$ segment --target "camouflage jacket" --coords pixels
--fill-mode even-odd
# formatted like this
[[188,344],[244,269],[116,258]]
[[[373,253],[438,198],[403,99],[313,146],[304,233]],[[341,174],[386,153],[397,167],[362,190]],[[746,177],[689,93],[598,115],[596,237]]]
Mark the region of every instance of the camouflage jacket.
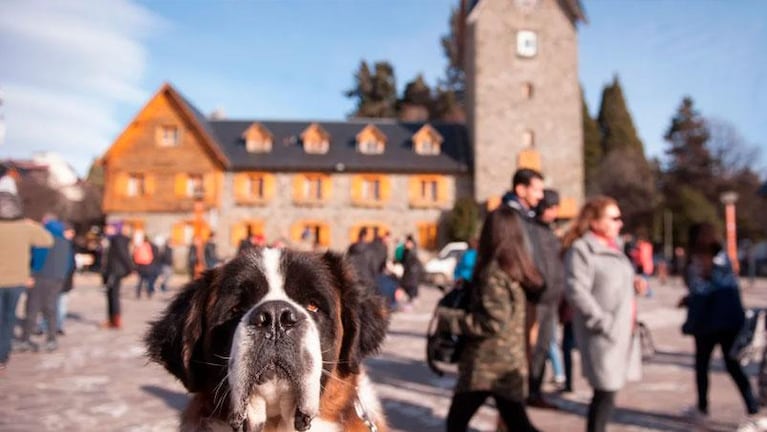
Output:
[[455,389],[456,393],[471,391],[489,391],[515,401],[523,401],[527,393],[527,381],[528,371],[525,351],[524,334],[525,312],[526,301],[524,291],[518,282],[513,281],[494,262],[479,277],[471,295],[469,312],[445,309],[438,312],[453,332],[467,336],[466,345],[459,363],[459,378]]

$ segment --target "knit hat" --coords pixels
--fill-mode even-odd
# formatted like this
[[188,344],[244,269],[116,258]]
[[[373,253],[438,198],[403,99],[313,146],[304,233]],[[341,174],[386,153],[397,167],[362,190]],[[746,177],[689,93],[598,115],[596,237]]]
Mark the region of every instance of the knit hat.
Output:
[[539,202],[538,206],[541,211],[558,205],[560,204],[560,197],[558,192],[552,189],[544,189],[544,195],[540,202]]

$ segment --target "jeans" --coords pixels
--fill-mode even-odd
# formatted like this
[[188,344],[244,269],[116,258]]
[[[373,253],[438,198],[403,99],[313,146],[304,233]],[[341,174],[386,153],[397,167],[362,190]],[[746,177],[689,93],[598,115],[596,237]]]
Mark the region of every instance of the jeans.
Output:
[[16,309],[19,299],[25,288],[24,286],[15,286],[11,287],[0,287],[0,363],[7,363],[11,349],[11,345],[14,329],[16,322]]
[[575,347],[575,341],[573,327],[571,322],[567,322],[563,326],[562,353],[563,353],[565,380],[565,389],[572,392],[572,351]]
[[550,348],[551,343],[556,340],[556,331],[558,319],[557,313],[557,305],[540,304],[536,307],[537,315],[537,321],[539,325],[538,339],[534,348],[530,364],[529,391],[530,398],[536,398],[541,397],[541,391],[545,370],[545,364]]
[[553,372],[555,378],[560,378],[565,376],[563,368],[562,361],[560,354],[559,347],[556,340],[552,339],[549,349],[548,354],[548,359],[550,360]]

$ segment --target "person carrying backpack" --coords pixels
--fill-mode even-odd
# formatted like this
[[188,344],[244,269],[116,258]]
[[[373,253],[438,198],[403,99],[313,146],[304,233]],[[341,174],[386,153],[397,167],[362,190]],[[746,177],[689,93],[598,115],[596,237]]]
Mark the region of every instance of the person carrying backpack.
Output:
[[532,424],[526,412],[525,404],[528,382],[528,366],[525,344],[526,297],[541,289],[543,281],[524,247],[522,224],[512,209],[506,206],[502,206],[489,214],[485,220],[479,240],[477,264],[473,278],[475,286],[471,289],[468,310],[440,307],[436,311],[440,329],[466,337],[459,361],[459,376],[447,418],[447,432],[465,431],[471,418],[488,397],[493,397],[501,418],[509,430],[525,432],[538,431]]
[[150,299],[153,295],[154,291],[154,284],[157,278],[158,274],[155,264],[155,257],[159,255],[157,249],[141,232],[137,232],[134,238],[134,247],[132,256],[139,278],[138,282],[135,289],[137,300],[141,297],[142,286],[146,285],[147,295]]

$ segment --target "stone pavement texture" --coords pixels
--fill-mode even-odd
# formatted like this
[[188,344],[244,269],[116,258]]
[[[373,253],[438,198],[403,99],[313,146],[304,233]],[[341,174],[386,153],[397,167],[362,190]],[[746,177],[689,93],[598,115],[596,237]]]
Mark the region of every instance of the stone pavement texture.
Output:
[[[123,287],[124,329],[119,331],[100,329],[99,324],[105,317],[105,299],[97,275],[83,274],[76,277],[76,287],[70,295],[66,335],[59,338],[60,348],[52,353],[14,353],[5,371],[0,372],[0,431],[107,431],[156,432],[177,430],[177,415],[189,399],[182,386],[159,366],[147,362],[141,339],[149,321],[157,315],[185,279],[178,277],[171,293],[159,293],[151,300],[134,298],[135,278],[126,279]],[[685,290],[678,280],[671,280],[665,287],[652,280],[656,296],[640,300],[640,317],[650,328],[658,352],[644,364],[642,381],[630,384],[618,394],[616,413],[608,429],[612,431],[688,431],[694,428],[680,413],[695,401],[692,339],[681,335],[679,330],[685,313],[673,306]],[[413,311],[395,314],[382,353],[367,361],[367,368],[375,381],[392,429],[396,431],[442,432],[455,378],[454,373],[438,378],[424,363],[424,335],[433,306],[439,296],[436,290],[425,288]],[[529,409],[534,424],[543,431],[581,431],[585,429],[584,417],[591,393],[586,383],[581,380],[577,354],[575,393],[563,395],[549,394],[550,398],[562,408],[558,411]],[[706,431],[732,431],[744,414],[743,404],[717,353],[712,367],[710,396],[711,420]],[[758,280],[754,287],[744,283],[744,298],[748,306],[767,307],[767,280]],[[495,414],[492,407],[486,404],[473,419],[471,426],[473,431],[494,431]],[[753,383],[757,366],[751,365],[748,369]]]

